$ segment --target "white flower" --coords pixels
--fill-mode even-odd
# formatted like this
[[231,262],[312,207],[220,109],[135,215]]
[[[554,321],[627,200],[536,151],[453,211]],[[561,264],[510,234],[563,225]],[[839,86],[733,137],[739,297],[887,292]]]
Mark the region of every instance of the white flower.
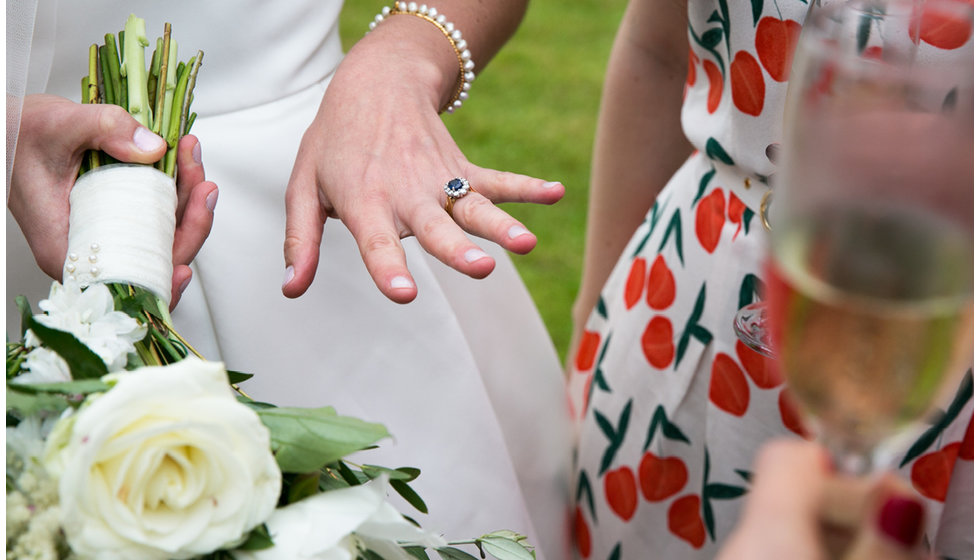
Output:
[[74,553],[82,558],[119,559],[144,558],[149,559],[188,558],[240,543],[249,531],[267,519],[274,509],[281,489],[281,474],[270,450],[270,433],[253,410],[238,402],[231,393],[223,365],[190,358],[169,366],[144,368],[108,376],[104,380],[117,382],[109,391],[87,401],[76,413],[61,422],[71,423],[69,438],[51,436],[53,470],[60,475],[59,492],[63,528]]
[[28,353],[24,363],[24,368],[28,371],[11,379],[15,383],[50,383],[72,381],[69,365],[54,351],[44,347],[36,347]]
[[378,553],[387,560],[412,559],[397,543],[435,548],[446,546],[446,542],[442,537],[425,531],[408,522],[385,498],[384,490],[387,485],[387,477],[381,477],[363,485],[320,493],[276,510],[266,523],[275,545],[269,549],[249,551],[232,551],[237,560],[350,560],[356,558],[358,547],[368,548]]
[[[128,353],[135,351],[134,344],[145,336],[147,330],[125,312],[115,311],[112,296],[107,286],[100,284],[95,284],[82,291],[77,283],[62,284],[53,282],[48,299],[39,302],[38,307],[47,313],[35,315],[34,319],[45,326],[71,333],[100,357],[112,372],[125,368]],[[39,341],[33,332],[27,331],[24,343],[29,347],[39,346]]]

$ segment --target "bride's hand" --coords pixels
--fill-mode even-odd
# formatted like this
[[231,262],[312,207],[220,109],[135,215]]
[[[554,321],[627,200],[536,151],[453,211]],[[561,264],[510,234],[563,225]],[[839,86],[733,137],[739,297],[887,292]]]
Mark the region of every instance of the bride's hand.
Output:
[[[120,107],[111,105],[82,105],[57,96],[40,94],[25,96],[19,132],[16,155],[8,192],[8,207],[20,226],[40,268],[52,278],[60,279],[68,244],[69,193],[77,175],[85,151],[91,149],[102,150],[120,161],[138,163],[154,163],[165,153],[166,145],[162,139],[142,126]],[[174,274],[172,292],[173,306],[192,275],[188,266],[210,231],[217,194],[216,184],[205,181],[198,140],[192,136],[182,138],[178,153],[178,223],[174,246]]]
[[[461,273],[478,279],[489,275],[496,262],[467,237],[466,232],[492,241],[517,254],[532,251],[537,239],[521,223],[494,204],[502,202],[554,203],[564,195],[564,186],[532,177],[482,168],[468,161],[452,138],[437,112],[447,100],[441,97],[454,86],[459,67],[455,57],[436,28],[416,17],[399,16],[388,19],[355,45],[339,67],[326,92],[316,118],[303,137],[286,195],[287,220],[285,246],[286,275],[282,292],[289,297],[300,297],[312,283],[317,266],[324,223],[327,217],[339,218],[354,236],[367,269],[380,291],[395,302],[406,303],[416,298],[417,288],[408,268],[400,239],[414,235],[425,250]],[[442,187],[455,176],[467,179],[474,190],[456,201],[450,216],[444,208],[447,198]],[[424,59],[427,52],[449,57],[441,64]],[[398,48],[392,48],[391,37],[398,35]]]

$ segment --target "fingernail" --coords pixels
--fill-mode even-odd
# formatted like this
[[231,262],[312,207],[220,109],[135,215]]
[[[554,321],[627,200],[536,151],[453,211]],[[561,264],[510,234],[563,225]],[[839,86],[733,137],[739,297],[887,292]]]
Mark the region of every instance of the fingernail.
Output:
[[215,209],[218,196],[218,189],[214,189],[206,198],[206,208],[213,213]]
[[485,252],[479,249],[469,249],[464,255],[465,262],[471,263],[481,259],[490,257]]
[[880,531],[907,548],[911,548],[917,544],[922,527],[924,516],[924,508],[920,502],[907,498],[895,496],[888,499],[882,507],[878,520]]
[[155,134],[145,127],[138,127],[135,132],[133,137],[133,141],[137,148],[144,152],[151,152],[157,150],[164,144],[164,140],[159,136]]
[[552,181],[551,182],[547,182],[542,185],[542,188],[546,189],[550,189],[555,187],[561,184],[560,182]]
[[294,269],[295,268],[291,265],[286,268],[283,283],[283,287],[287,286],[291,282],[295,274]]
[[527,229],[522,226],[515,225],[509,228],[508,232],[508,236],[513,239],[522,235],[526,235],[531,233]]
[[186,289],[192,279],[189,277],[186,279],[180,284],[179,289],[179,293],[183,293]]
[[202,163],[202,159],[201,146],[200,142],[197,142],[192,149],[192,157],[195,163],[199,165]]
[[413,285],[410,279],[404,276],[396,276],[391,279],[389,284],[392,289],[399,289],[412,288]]

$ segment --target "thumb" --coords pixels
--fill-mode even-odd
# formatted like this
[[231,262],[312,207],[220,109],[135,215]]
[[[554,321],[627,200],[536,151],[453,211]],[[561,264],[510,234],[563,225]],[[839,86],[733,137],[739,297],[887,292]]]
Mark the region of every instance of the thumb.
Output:
[[151,163],[159,160],[166,152],[166,143],[161,137],[142,125],[121,107],[115,105],[100,104],[96,105],[84,105],[80,115],[83,121],[80,126],[64,127],[78,136],[74,139],[75,145],[103,151],[120,161],[135,163]]

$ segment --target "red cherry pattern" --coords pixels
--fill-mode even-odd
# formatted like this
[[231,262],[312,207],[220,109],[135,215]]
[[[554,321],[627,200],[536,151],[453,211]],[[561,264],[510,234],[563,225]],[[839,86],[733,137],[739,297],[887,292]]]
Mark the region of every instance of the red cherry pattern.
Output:
[[709,253],[713,253],[717,247],[726,218],[725,209],[726,202],[724,193],[721,188],[717,188],[699,201],[695,215],[695,232],[701,246]]
[[736,344],[736,353],[742,366],[755,384],[761,389],[771,389],[783,384],[783,378],[775,361],[753,350],[739,340]]
[[665,369],[670,366],[674,358],[675,350],[673,339],[673,328],[669,319],[663,316],[654,316],[648,324],[641,337],[641,344],[644,355],[651,366],[657,369]]
[[778,399],[778,405],[782,421],[786,428],[800,436],[807,439],[811,437],[804,423],[797,403],[788,389],[783,389],[780,393]]
[[[940,49],[951,50],[964,46],[972,35],[972,19],[966,16],[966,12],[960,13],[954,10],[945,9],[939,5],[927,1],[923,3],[921,19],[919,23],[919,37],[921,41]],[[956,0],[960,3],[972,6],[974,0]],[[915,38],[915,28],[910,26],[910,37]],[[972,10],[967,13],[972,14]]]
[[676,286],[674,276],[662,255],[658,255],[651,268],[649,278],[647,289],[647,303],[652,309],[659,310],[666,310],[674,301],[676,293]]
[[974,454],[973,415],[970,420],[959,451],[959,458],[965,461],[973,461]]
[[591,554],[591,548],[592,548],[590,531],[581,508],[580,507],[575,510],[574,531],[575,541],[579,554],[583,558],[588,558]]
[[632,471],[629,467],[623,466],[617,469],[608,471],[604,479],[604,486],[606,498],[612,512],[625,521],[629,521],[637,510],[638,500],[636,480]]
[[641,299],[646,277],[646,261],[642,258],[635,258],[627,278],[624,294],[624,301],[626,309],[630,309]]
[[705,525],[701,518],[701,502],[699,496],[692,494],[680,498],[671,504],[668,511],[668,528],[671,533],[690,544],[694,549],[699,549],[704,545],[706,537]]
[[592,369],[594,365],[600,342],[600,334],[586,329],[583,333],[576,356],[575,363],[576,369],[580,371],[588,371]]
[[709,399],[716,406],[722,410],[736,416],[743,416],[748,409],[750,396],[749,386],[741,369],[735,360],[726,354],[718,353],[715,357],[711,370],[711,375],[709,391]]
[[752,116],[760,116],[764,105],[766,85],[760,66],[753,55],[746,51],[738,51],[732,61],[730,69],[731,77],[732,99],[736,108],[742,112]]
[[784,82],[788,80],[791,60],[802,26],[794,20],[782,20],[772,17],[764,17],[758,22],[755,38],[755,45],[759,60],[766,71],[776,82]]
[[916,459],[911,468],[910,476],[913,487],[924,497],[941,502],[945,500],[947,491],[954,466],[960,451],[961,442],[953,442],[939,450],[925,454]]
[[688,471],[683,461],[677,457],[660,457],[650,452],[646,452],[642,457],[638,470],[638,474],[641,493],[647,501],[655,502],[664,500],[680,492],[686,484],[688,479]]
[[724,81],[720,69],[712,61],[704,60],[702,64],[709,82],[709,86],[707,98],[707,109],[709,114],[713,114],[719,107],[723,92],[724,86]]

